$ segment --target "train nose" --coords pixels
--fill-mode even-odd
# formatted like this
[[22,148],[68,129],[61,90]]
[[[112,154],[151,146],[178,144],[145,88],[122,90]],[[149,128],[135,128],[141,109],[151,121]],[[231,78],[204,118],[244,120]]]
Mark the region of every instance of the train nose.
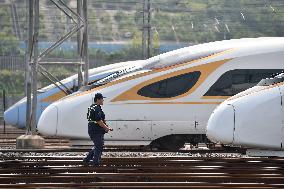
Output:
[[38,128],[38,132],[44,135],[55,136],[57,133],[58,114],[58,108],[54,105],[50,105],[44,110],[39,120],[37,128]]
[[221,105],[217,107],[211,115],[208,122],[207,127],[207,132],[206,134],[209,139],[213,142],[219,142],[223,144],[232,144],[233,142],[234,137],[235,117],[235,111],[233,105],[227,104],[221,104]]
[[15,105],[11,107],[4,112],[4,117],[5,123],[10,125],[14,125],[14,126],[18,124],[19,120],[19,107],[16,105]]

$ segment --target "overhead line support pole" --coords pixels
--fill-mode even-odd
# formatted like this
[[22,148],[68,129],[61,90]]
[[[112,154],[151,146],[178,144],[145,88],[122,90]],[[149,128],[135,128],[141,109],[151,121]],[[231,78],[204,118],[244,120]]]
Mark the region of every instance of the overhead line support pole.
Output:
[[38,43],[39,25],[39,0],[35,0],[34,3],[34,15],[35,13],[34,20],[34,49],[33,47],[34,54],[32,64],[32,114],[31,129],[31,133],[32,135],[36,134],[36,129],[37,121],[36,117],[37,117],[37,79],[38,61],[38,54],[39,56],[38,49]]
[[[37,75],[38,57],[39,53],[38,52],[38,44],[39,22],[39,0],[30,0],[27,2],[29,6],[28,8],[29,10],[28,39],[28,46],[26,54],[26,81],[27,87],[26,85],[27,98],[26,121],[26,126],[27,130],[26,134],[20,136],[16,138],[16,149],[25,149],[44,148],[44,138],[36,134],[37,118]],[[32,93],[32,99],[31,96],[31,91]],[[29,68],[31,64],[31,69]]]
[[27,98],[26,115],[26,132],[27,134],[31,132],[31,88],[31,69],[30,65],[32,52],[33,34],[33,16],[34,0],[27,0],[28,10],[28,14],[27,33],[28,31],[27,38],[27,46],[25,71],[25,85],[26,89],[25,90]]
[[84,78],[83,82],[85,86],[88,85],[89,73],[89,62],[88,45],[88,18],[87,2],[88,2],[87,0],[83,0],[83,15],[85,24],[84,27],[84,32],[83,36],[84,40],[84,64]]
[[143,59],[147,59],[150,57],[151,51],[151,27],[150,23],[151,19],[151,11],[150,0],[144,0],[143,9],[143,22],[142,39],[142,55]]
[[148,21],[147,23],[148,35],[147,51],[147,58],[150,58],[151,56],[151,49],[152,45],[151,38],[152,40],[151,31],[151,5],[150,0],[146,0],[148,1],[147,4]]
[[[82,63],[82,33],[83,29],[80,29],[77,33],[77,47],[79,58],[79,62]],[[78,87],[79,89],[82,85],[83,81],[82,70],[82,66],[84,65],[79,65],[78,68]],[[82,16],[82,0],[77,0],[77,13],[81,18]],[[80,18],[78,16],[77,20],[79,25],[83,24],[82,23]]]
[[146,12],[147,4],[148,0],[144,0],[143,9],[143,21],[142,36],[142,57],[143,59],[147,59],[147,58],[146,51],[147,53],[146,46],[146,26],[147,28],[146,23]]

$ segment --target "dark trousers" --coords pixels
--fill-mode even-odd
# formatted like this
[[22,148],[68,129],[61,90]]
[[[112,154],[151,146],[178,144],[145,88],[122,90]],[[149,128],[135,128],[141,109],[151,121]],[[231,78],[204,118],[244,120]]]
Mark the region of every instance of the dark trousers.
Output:
[[88,133],[90,137],[94,144],[94,147],[90,150],[85,159],[88,163],[92,158],[93,160],[93,164],[95,165],[99,165],[101,162],[101,157],[103,149],[104,143],[104,133],[100,133],[95,131],[94,127],[97,127],[93,125],[88,124]]

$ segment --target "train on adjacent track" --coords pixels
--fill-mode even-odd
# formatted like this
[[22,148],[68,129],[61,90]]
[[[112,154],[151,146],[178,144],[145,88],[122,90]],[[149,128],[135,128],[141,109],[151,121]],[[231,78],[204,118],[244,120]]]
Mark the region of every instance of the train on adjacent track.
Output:
[[209,142],[206,136],[206,127],[208,119],[215,108],[226,99],[257,84],[262,79],[282,72],[284,68],[282,61],[284,57],[284,38],[277,37],[273,38],[249,38],[228,40],[197,45],[180,49],[159,55],[139,62],[139,69],[134,69],[117,77],[111,77],[102,78],[86,88],[63,98],[53,103],[44,110],[38,123],[38,131],[43,134],[86,139],[88,138],[86,113],[88,108],[92,103],[95,93],[99,92],[107,97],[103,108],[106,114],[107,122],[114,130],[105,135],[106,143],[121,145],[151,145],[161,149],[176,150],[183,146],[185,142],[196,144],[200,142]]
[[284,109],[283,105],[284,99],[284,74],[280,74],[275,77],[263,79],[255,86],[228,99],[215,109],[208,122],[207,131],[207,135],[210,140],[226,145],[259,149],[262,150],[284,150]]
[[[74,75],[54,84],[52,84],[38,90],[37,111],[36,119],[37,123],[41,114],[47,106],[48,106],[52,103],[69,94],[75,93],[79,90],[78,83],[78,75]],[[131,61],[118,63],[95,68],[89,70],[89,79],[88,81],[89,85],[103,78],[117,76],[124,74],[132,70],[139,69],[139,60],[137,61]],[[7,124],[14,126],[18,128],[25,128],[26,124],[26,112],[27,98],[25,97],[16,103],[4,112],[4,119]]]

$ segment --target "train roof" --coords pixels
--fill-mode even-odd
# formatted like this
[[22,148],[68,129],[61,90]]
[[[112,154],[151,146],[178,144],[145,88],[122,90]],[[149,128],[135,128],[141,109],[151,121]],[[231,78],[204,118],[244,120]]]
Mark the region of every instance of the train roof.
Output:
[[[258,38],[249,38],[235,39],[219,41],[206,43],[182,48],[158,55],[148,59],[146,67],[151,69],[156,68],[161,68],[181,63],[185,61],[189,61],[205,57],[222,52],[226,50],[239,48],[252,48],[256,47],[259,48],[268,49],[277,44],[284,45],[284,37],[262,37]],[[254,54],[256,52],[251,51],[247,53]]]

